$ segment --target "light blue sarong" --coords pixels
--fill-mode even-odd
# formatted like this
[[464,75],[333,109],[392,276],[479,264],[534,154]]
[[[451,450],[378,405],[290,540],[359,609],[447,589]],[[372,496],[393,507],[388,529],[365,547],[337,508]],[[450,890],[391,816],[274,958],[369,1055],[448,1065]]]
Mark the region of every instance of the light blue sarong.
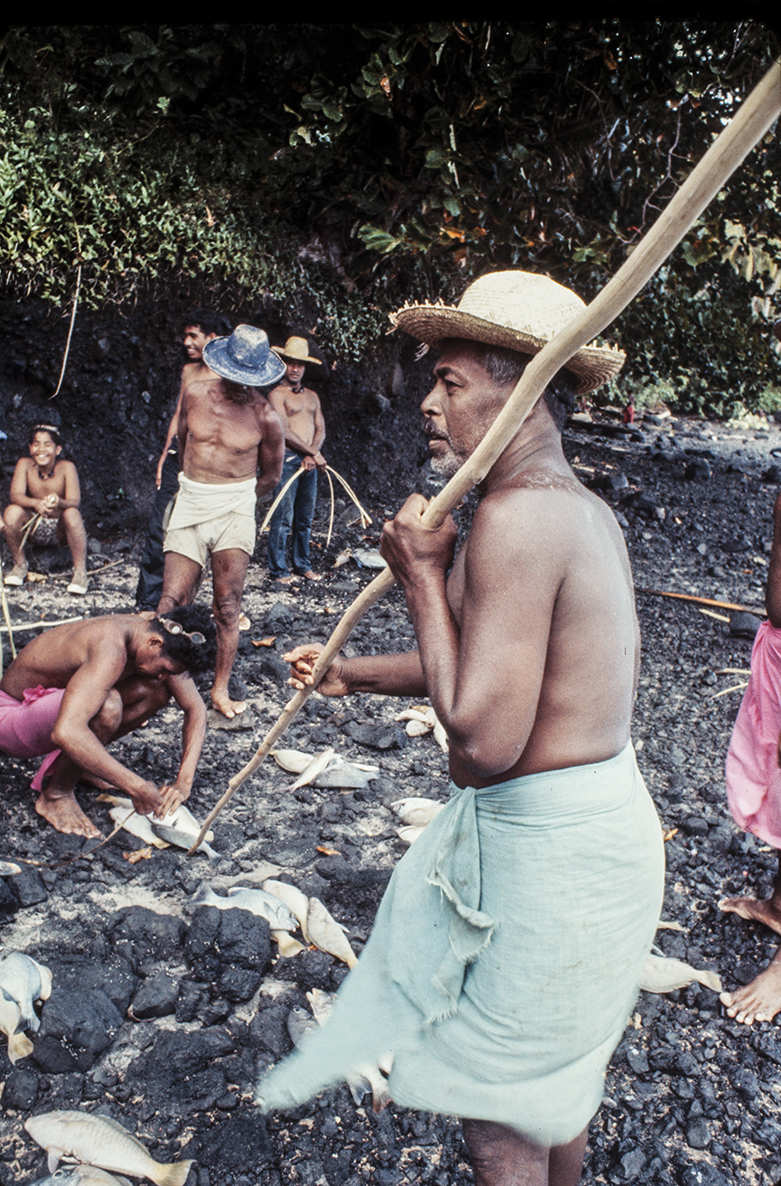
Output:
[[451,798],[400,861],[386,889],[366,948],[341,987],[326,1024],[259,1081],[258,1100],[265,1111],[296,1106],[348,1074],[351,1068],[394,1053],[388,1092],[397,1105],[506,1124],[541,1145],[565,1144],[584,1129],[600,1105],[606,1066],[621,1037],[636,997],[641,968],[654,937],[663,895],[664,859],[660,824],[629,744],[620,754],[604,762],[526,776],[481,789],[451,787]]

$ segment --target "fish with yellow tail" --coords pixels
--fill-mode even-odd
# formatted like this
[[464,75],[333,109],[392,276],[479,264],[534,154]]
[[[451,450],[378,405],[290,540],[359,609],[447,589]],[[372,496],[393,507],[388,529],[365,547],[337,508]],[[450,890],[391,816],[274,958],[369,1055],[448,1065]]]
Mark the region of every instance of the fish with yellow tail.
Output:
[[54,1173],[61,1158],[70,1158],[133,1178],[148,1178],[158,1186],[184,1186],[193,1162],[189,1160],[172,1163],[157,1162],[139,1141],[117,1122],[105,1116],[72,1110],[59,1110],[28,1117],[24,1126],[29,1135],[47,1151],[49,1173]]

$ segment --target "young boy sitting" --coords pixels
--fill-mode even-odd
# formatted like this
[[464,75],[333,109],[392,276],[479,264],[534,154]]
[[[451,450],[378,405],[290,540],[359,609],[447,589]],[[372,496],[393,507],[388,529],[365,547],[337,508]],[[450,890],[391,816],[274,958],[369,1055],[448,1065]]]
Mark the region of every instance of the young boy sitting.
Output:
[[58,429],[51,425],[38,424],[33,427],[29,442],[29,457],[23,457],[17,462],[10,488],[10,503],[3,515],[6,538],[14,566],[3,582],[8,586],[24,585],[28,570],[24,550],[26,526],[36,519],[30,529],[40,543],[67,542],[73,561],[73,578],[67,589],[69,593],[82,595],[87,592],[86,556],[87,538],[80,510],[80,487],[77,471],[73,462],[61,459],[62,445]]

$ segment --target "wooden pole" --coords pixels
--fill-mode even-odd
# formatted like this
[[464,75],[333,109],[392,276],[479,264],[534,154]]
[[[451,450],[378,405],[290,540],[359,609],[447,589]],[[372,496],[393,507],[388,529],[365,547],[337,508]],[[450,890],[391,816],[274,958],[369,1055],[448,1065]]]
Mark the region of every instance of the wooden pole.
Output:
[[[421,519],[422,525],[436,529],[475,484],[483,479],[519,429],[551,380],[576,352],[605,330],[648,282],[755,144],[763,137],[781,111],[781,61],[776,61],[708,150],[649,231],[601,292],[529,362],[506,404],[476,450],[427,507]],[[387,566],[359,595],[344,614],[318,658],[312,673],[313,685],[294,694],[249,762],[235,775],[202,826],[202,830],[189,853],[194,852],[224,805],[261,763],[273,744],[297,715],[360,618],[395,582]]]

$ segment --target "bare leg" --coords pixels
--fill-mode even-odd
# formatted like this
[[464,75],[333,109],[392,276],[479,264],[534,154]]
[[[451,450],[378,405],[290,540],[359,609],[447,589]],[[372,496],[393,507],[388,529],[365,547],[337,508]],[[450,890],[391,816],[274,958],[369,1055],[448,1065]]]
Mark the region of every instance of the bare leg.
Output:
[[26,509],[11,503],[6,509],[3,516],[5,527],[5,536],[11,555],[15,572],[19,575],[26,575],[27,565],[21,542],[23,531],[26,524],[32,516]]
[[462,1126],[475,1173],[475,1186],[575,1186],[580,1178],[586,1139],[586,1130],[568,1144],[549,1148],[530,1143],[509,1127],[486,1121],[464,1120]]
[[[47,772],[47,777],[35,803],[35,810],[57,830],[64,833],[82,835],[89,838],[99,836],[100,832],[82,810],[75,798],[74,789],[83,771],[63,752]],[[91,731],[105,744],[115,735],[122,719],[122,701],[119,693],[112,688],[99,712],[90,722]]]
[[214,593],[214,615],[217,639],[215,676],[211,694],[212,705],[226,717],[231,718],[245,710],[246,704],[242,701],[232,701],[228,693],[228,684],[238,645],[240,604],[249,560],[248,554],[240,549],[224,549],[212,554],[212,570]]
[[157,609],[157,615],[163,615],[178,607],[191,604],[202,575],[201,566],[188,557],[170,551],[165,553],[163,585],[163,589]]
[[77,508],[66,508],[61,515],[59,527],[59,532],[64,533],[73,561],[73,583],[84,586],[87,584],[86,562],[87,539],[82,516]]
[[551,1147],[549,1166],[549,1186],[575,1186],[580,1180],[585,1149],[587,1141],[587,1128],[568,1144]]
[[719,901],[719,910],[735,913],[744,918],[762,923],[781,936],[781,866],[776,874],[772,893],[769,899],[763,900],[747,897],[726,898]]

